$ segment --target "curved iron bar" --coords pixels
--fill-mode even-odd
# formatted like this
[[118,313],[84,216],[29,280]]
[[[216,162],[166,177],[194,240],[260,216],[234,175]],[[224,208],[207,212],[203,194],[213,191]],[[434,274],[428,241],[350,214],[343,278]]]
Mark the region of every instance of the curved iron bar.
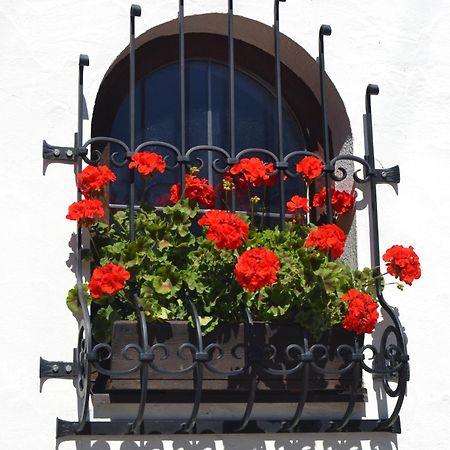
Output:
[[331,177],[336,181],[342,181],[347,178],[347,172],[343,167],[336,168],[342,172],[342,176],[340,177],[335,174],[336,166],[337,161],[350,161],[357,162],[363,165],[366,170],[366,175],[364,178],[360,178],[357,174],[359,170],[355,171],[353,175],[353,179],[358,183],[362,184],[368,182],[372,174],[372,169],[366,160],[357,156],[351,155],[339,155],[330,161],[330,166],[333,171]]
[[[195,367],[195,358],[193,358],[192,364],[185,368],[176,370],[172,369],[168,369],[159,366],[154,363],[154,357],[148,363],[153,370],[159,373],[171,375],[176,375],[186,373],[192,371]],[[187,348],[191,350],[191,354],[195,355],[197,349],[193,344],[189,343],[181,344],[177,350],[177,356],[183,360],[187,360],[182,356],[182,352]],[[164,355],[160,360],[166,360],[169,356],[169,352],[166,345],[161,343],[155,343],[150,349],[150,351],[153,355],[154,350],[161,349],[164,351]]]
[[[143,420],[143,417],[145,409],[148,386],[148,364],[141,364],[140,369],[140,398],[138,410],[134,421],[130,426],[130,432],[134,433],[138,433]],[[140,332],[139,335],[140,345],[143,351],[140,355],[140,361],[145,363],[148,359],[150,354],[148,346],[148,330],[145,316],[136,293],[132,293],[133,305],[137,313],[138,323]]]
[[[382,336],[380,347],[385,349],[384,360],[392,361],[393,360],[399,359],[399,358],[395,358],[393,354],[389,351],[389,347],[393,346],[387,346],[387,340],[388,336],[393,332],[398,340],[398,336],[394,327],[390,326],[385,329]],[[397,383],[397,388],[393,390],[390,386],[389,382],[385,377],[383,380],[383,386],[387,394],[392,397],[397,397],[399,393],[399,386]],[[400,351],[400,359],[403,360],[403,355],[400,349],[396,346],[394,347]],[[400,369],[398,368],[392,375]],[[383,364],[386,366],[386,363]]]
[[[310,151],[304,150],[298,150],[290,153],[285,156],[283,160],[284,163],[288,164],[289,159],[290,159],[294,156],[304,156],[304,157],[308,156],[312,156],[317,158],[325,164],[324,160],[321,156],[316,153]],[[286,175],[287,173],[290,177],[294,177],[299,175],[300,174],[296,172],[294,173],[287,169],[285,169]]]
[[[330,429],[330,431],[341,431],[345,428],[349,421],[352,413],[356,404],[356,397],[358,389],[358,384],[361,378],[360,375],[360,365],[364,358],[364,353],[363,355],[362,350],[360,347],[355,336],[354,347],[354,351],[352,353],[352,362],[354,363],[353,368],[351,389],[350,396],[346,410],[342,418],[336,423],[334,423]],[[339,348],[345,346],[339,346],[337,352],[339,355]]]
[[[363,360],[361,364],[366,372],[376,375],[391,375],[398,371],[404,363],[403,360],[396,365],[390,368],[383,370],[378,369],[374,369],[366,364]],[[375,346],[367,344],[362,348],[362,352],[369,348],[372,352],[372,358],[369,358],[372,360],[380,354],[378,350]],[[397,361],[399,358],[392,355],[385,358],[391,361]],[[400,347],[394,346],[398,353],[402,355]],[[384,347],[380,344],[380,349]]]
[[[320,344],[314,344],[310,350],[313,356],[313,360],[310,363],[314,370],[319,373],[323,375],[340,375],[345,373],[352,369],[355,365],[354,361],[351,361],[345,366],[341,369],[333,370],[327,370],[323,369],[314,361],[316,358],[314,352],[318,349],[324,350],[324,354],[318,360],[323,360],[328,359],[328,349],[324,345]],[[338,347],[336,351],[336,355],[338,359],[345,363],[345,359],[343,355],[344,350],[347,350],[347,352],[354,353],[354,349],[350,346],[346,344],[343,344]]]
[[[80,321],[77,350],[77,357],[79,365],[79,373],[77,377],[77,393],[81,401],[79,405],[78,415],[79,421],[75,432],[80,432],[84,427],[88,419],[89,413],[90,382],[91,368],[92,330],[89,310],[83,290],[82,267],[82,252],[83,248],[82,237],[82,228],[79,222],[77,228],[76,255],[76,270],[77,292],[78,302],[81,308],[83,320]],[[83,137],[83,128],[82,124],[83,118],[83,103],[84,67],[89,66],[89,59],[87,55],[80,55],[79,59],[78,114],[78,130],[76,140],[77,147],[80,148]],[[76,156],[76,174],[78,175],[82,170],[82,163],[79,152]],[[81,191],[77,188],[77,200],[80,201],[82,197]]]
[[[129,369],[125,370],[112,370],[106,369],[99,364],[102,361],[109,360],[112,355],[112,349],[110,345],[105,343],[101,343],[96,345],[95,345],[91,352],[94,358],[95,359],[91,362],[98,372],[111,377],[124,376],[135,372],[139,370],[143,363],[141,362]],[[129,344],[123,348],[121,352],[121,356],[128,360],[131,359],[126,356],[127,351],[132,348],[140,354],[142,351],[141,347],[135,344]],[[101,357],[101,352],[105,350],[109,353],[106,357]]]
[[[175,146],[169,143],[162,141],[147,141],[138,145],[135,151],[136,154],[147,147],[160,147],[165,148],[171,150],[175,153],[177,161],[174,165],[169,166],[166,162],[166,167],[168,170],[172,170],[176,169],[179,165],[181,159],[181,153],[179,149]],[[166,160],[168,157],[167,155],[164,159]]]
[[[125,151],[128,156],[129,152],[129,148],[124,142],[120,140],[115,138],[102,136],[97,136],[99,137],[94,137],[85,142],[79,149],[80,155],[85,162],[90,165],[96,165],[100,160],[102,156],[101,152],[97,150],[94,151],[97,157],[94,159],[89,159],[87,156],[87,148],[94,143],[99,142],[104,142],[113,143],[118,145],[122,147]],[[123,162],[116,161],[115,156],[118,152],[115,152],[110,159],[113,164],[117,167],[122,167],[126,164],[127,160]]]
[[241,150],[236,156],[236,160],[240,160],[242,156],[243,156],[250,153],[259,153],[264,154],[272,158],[275,163],[278,163],[279,161],[278,157],[272,152],[266,149],[258,148],[248,148]]
[[204,351],[202,333],[199,316],[196,308],[194,304],[191,300],[188,300],[188,304],[191,311],[196,333],[197,341],[197,350],[194,357],[195,383],[194,403],[190,417],[187,422],[181,424],[182,429],[190,434],[196,423],[200,405],[202,393],[203,379],[203,362],[209,358],[209,354]]
[[91,335],[90,331],[91,327],[88,314],[88,321],[80,321],[77,347],[76,362],[79,368],[76,380],[76,388],[77,394],[80,400],[78,413],[79,421],[77,428],[77,432],[80,432],[84,427],[88,419],[89,413],[90,383],[91,365],[90,351],[89,350],[92,345]]
[[[224,168],[223,166],[222,168],[218,166],[218,163],[222,161],[218,158],[217,158],[213,160],[212,165],[213,168],[216,173],[224,174],[228,169],[230,165],[227,163]],[[232,195],[234,191],[233,189],[232,193]]]
[[[211,343],[205,348],[205,352],[207,352],[210,356],[210,360],[204,363],[205,367],[211,372],[219,375],[230,376],[234,376],[242,374],[247,370],[247,363],[242,368],[228,371],[218,369],[211,364],[211,361],[213,361],[211,351],[217,350],[219,352],[219,356],[214,360],[218,360],[222,358],[224,354],[223,348],[219,344],[215,343]],[[233,351],[234,356],[236,356],[234,353]]]
[[301,358],[304,364],[301,379],[300,395],[298,401],[296,410],[291,420],[284,425],[284,429],[289,432],[292,432],[296,428],[300,421],[304,408],[307,398],[309,383],[310,363],[313,358],[313,356],[309,349],[308,340],[305,336],[304,341],[304,346]]
[[[286,357],[290,361],[294,361],[299,359],[299,358],[295,358],[290,355],[293,349],[297,351],[295,352],[300,353],[300,359],[297,365],[292,368],[288,369],[275,369],[269,368],[262,366],[261,369],[264,372],[268,374],[281,376],[285,376],[293,374],[302,369],[304,365],[302,358],[305,352],[302,347],[297,344],[291,344],[286,347],[285,352]],[[277,354],[273,354],[269,359],[273,360]]]
[[193,153],[197,151],[205,150],[208,151],[216,151],[220,153],[221,153],[228,158],[230,157],[230,154],[224,149],[220,147],[212,145],[199,145],[191,148],[186,152],[186,156],[188,157]]
[[[399,371],[398,378],[398,388],[393,392],[397,393],[396,397],[398,397],[396,404],[393,411],[389,417],[385,420],[381,420],[379,426],[376,428],[379,430],[384,430],[388,429],[396,422],[406,394],[406,388],[407,382],[409,378],[409,368],[407,364],[403,364]],[[385,390],[387,385],[384,383]]]
[[[398,417],[406,392],[406,385],[409,378],[409,372],[408,355],[406,345],[406,341],[400,321],[390,306],[385,300],[382,293],[381,281],[377,278],[375,286],[378,300],[382,307],[387,313],[393,322],[398,345],[402,351],[402,358],[404,362],[399,371],[398,378],[398,385],[397,390],[392,392],[398,392],[398,398],[392,414],[386,419],[381,421],[378,429],[382,430],[387,429],[395,423]],[[372,259],[376,274],[379,274],[380,258],[378,220],[377,199],[375,176],[370,176],[370,207],[371,219]],[[379,87],[374,84],[369,84],[366,89],[365,98],[366,113],[365,117],[365,121],[367,136],[366,159],[373,171],[375,167],[375,162],[373,140],[372,115],[371,106],[371,96],[379,94]],[[385,380],[384,388],[388,387],[387,392],[390,390]]]
[[243,306],[244,317],[248,338],[248,347],[247,352],[248,364],[245,365],[250,367],[250,388],[245,411],[238,428],[233,431],[237,432],[241,431],[247,427],[254,406],[257,383],[257,371],[256,364],[258,356],[251,353],[255,349],[254,340],[254,323],[250,313],[247,307]]
[[138,153],[146,147],[161,147],[173,150],[176,154],[177,156],[181,156],[179,149],[175,146],[169,143],[162,141],[147,141],[138,145],[134,153]]

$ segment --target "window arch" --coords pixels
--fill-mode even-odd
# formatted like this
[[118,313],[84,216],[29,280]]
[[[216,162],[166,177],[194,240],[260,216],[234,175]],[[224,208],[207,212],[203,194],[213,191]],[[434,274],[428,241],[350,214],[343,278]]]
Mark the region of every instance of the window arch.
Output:
[[[227,66],[209,59],[194,59],[186,62],[186,112],[187,124],[186,149],[199,145],[213,145],[226,149],[230,148]],[[148,141],[163,141],[180,148],[179,64],[173,63],[154,70],[136,84],[136,144]],[[277,149],[276,122],[276,100],[270,88],[251,75],[236,69],[235,79],[236,105],[235,109],[236,125],[236,151],[251,148]],[[283,111],[284,147],[290,150],[305,148],[305,139],[302,129],[295,116],[285,104]],[[121,101],[111,125],[110,135],[125,142],[129,141],[129,95]],[[169,186],[178,181],[178,177],[172,172],[168,171],[163,178],[155,179],[145,198],[151,203],[164,203],[164,193],[168,192]],[[126,198],[130,172],[125,168],[120,170],[118,182],[112,185],[110,193],[112,203],[123,204],[127,202]],[[195,154],[205,163],[200,171],[200,176],[208,178],[214,186],[219,182],[219,175],[213,171],[214,154],[205,151]],[[141,192],[142,178],[137,178],[137,190]],[[120,146],[113,147],[112,152],[124,153]]]
[[[283,35],[281,41],[281,73],[285,116],[291,118],[284,123],[284,134],[289,122],[297,125],[299,138],[295,144],[299,150],[318,150],[322,149],[321,112],[317,81],[317,64],[302,48]],[[243,80],[256,82],[268,92],[274,92],[275,80],[272,29],[258,22],[240,17],[235,17],[235,56],[236,72]],[[139,116],[139,89],[144,89],[147,81],[175,69],[179,56],[178,21],[171,21],[149,30],[137,39],[136,60],[137,112]],[[218,74],[220,65],[228,61],[227,16],[222,14],[207,14],[185,18],[185,56],[192,66],[191,70],[205,62]],[[99,89],[93,115],[92,136],[114,136],[117,129],[117,118],[126,103],[129,88],[128,63],[128,50],[124,50],[109,69]],[[331,151],[336,155],[351,136],[348,118],[339,95],[328,79]],[[164,181],[159,180],[159,190],[153,192],[158,200],[173,180],[167,177]],[[145,120],[141,131],[138,117],[137,138],[145,136]],[[147,103],[150,109],[158,111],[158,102],[153,101]],[[207,125],[197,136],[203,135],[207,145]],[[191,99],[200,102],[204,95],[191,95]],[[175,111],[171,126],[176,130],[176,113]],[[221,130],[222,136],[227,136],[226,127]],[[264,124],[266,130],[277,127]],[[208,109],[205,105],[202,114],[207,114]],[[195,129],[195,124],[191,123],[190,129]],[[122,123],[126,126],[128,122],[125,118]],[[171,74],[176,78],[176,69]],[[249,146],[256,147],[256,141]],[[121,200],[113,190],[112,194]],[[285,194],[289,196],[289,186]]]

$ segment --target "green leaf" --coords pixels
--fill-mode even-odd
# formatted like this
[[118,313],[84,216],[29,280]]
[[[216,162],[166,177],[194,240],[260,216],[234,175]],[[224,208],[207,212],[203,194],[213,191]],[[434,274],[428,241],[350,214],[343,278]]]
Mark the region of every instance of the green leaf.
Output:
[[166,294],[170,293],[174,290],[174,286],[171,281],[171,280],[167,278],[165,280],[158,276],[154,276],[152,282],[153,286],[156,292],[160,294]]
[[[78,288],[76,284],[72,289],[69,290],[67,296],[66,300],[66,304],[70,311],[75,315],[81,313],[81,308],[78,299]],[[83,284],[82,288],[88,306],[91,303],[92,299],[88,292],[88,288],[87,284]]]
[[92,327],[94,339],[98,342],[102,342],[107,343],[111,341],[111,336],[113,323],[117,320],[121,320],[121,316],[110,304],[106,307],[100,308],[97,312],[92,322]]

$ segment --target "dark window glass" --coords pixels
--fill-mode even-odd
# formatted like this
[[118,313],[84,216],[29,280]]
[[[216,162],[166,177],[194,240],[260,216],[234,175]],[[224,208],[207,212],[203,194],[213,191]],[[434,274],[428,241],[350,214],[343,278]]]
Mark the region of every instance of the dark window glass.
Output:
[[[228,67],[215,62],[199,60],[186,62],[186,150],[198,145],[214,145],[229,151],[230,146],[229,131],[229,94]],[[136,84],[136,144],[148,141],[164,141],[180,148],[180,105],[179,64],[172,64],[152,72]],[[263,148],[278,154],[277,137],[276,102],[273,93],[255,78],[241,71],[235,72],[236,97],[236,152],[250,148]],[[172,184],[179,181],[180,172],[178,168],[155,177],[146,188],[146,200],[154,204],[167,204],[167,195]],[[288,108],[283,106],[284,153],[305,149],[305,141],[301,128]],[[125,142],[129,142],[129,97],[125,97],[116,113],[112,128],[111,135]],[[213,161],[219,158],[218,166],[223,166],[223,158],[219,153],[196,152],[195,157],[201,158],[204,163],[199,176],[208,178],[213,185],[217,185],[222,177],[213,170]],[[118,182],[111,185],[111,203],[124,204],[128,202],[127,184],[129,179],[129,171],[125,168],[118,170]],[[280,207],[276,205],[278,196],[278,187],[269,188],[267,203],[270,210],[276,212]],[[173,151],[156,147],[148,150],[153,150],[169,156],[167,162],[173,165],[175,161]],[[137,176],[137,201],[142,200],[142,179]],[[299,183],[297,178],[292,188],[287,185],[288,193],[292,190],[298,193]],[[258,156],[270,162],[268,158],[256,153],[248,156]],[[112,146],[111,152],[121,152],[120,148]],[[242,203],[241,208],[246,209],[246,205]]]

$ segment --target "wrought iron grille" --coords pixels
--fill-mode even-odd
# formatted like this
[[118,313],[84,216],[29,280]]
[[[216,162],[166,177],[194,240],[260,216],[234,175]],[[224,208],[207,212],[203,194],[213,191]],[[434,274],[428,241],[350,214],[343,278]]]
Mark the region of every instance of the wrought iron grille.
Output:
[[[218,343],[204,344],[199,318],[195,305],[189,300],[189,305],[195,330],[195,342],[184,342],[179,350],[189,349],[192,359],[188,366],[180,370],[168,370],[161,367],[155,357],[156,352],[162,349],[167,354],[164,344],[149,345],[147,325],[136,290],[131,297],[138,316],[139,330],[139,344],[129,344],[122,351],[133,349],[140,355],[135,365],[124,371],[109,370],[102,362],[105,350],[110,356],[112,349],[107,343],[93,344],[91,314],[82,290],[82,230],[78,225],[76,254],[77,258],[76,271],[79,301],[83,316],[79,326],[79,335],[73,362],[48,361],[41,359],[40,379],[61,378],[73,379],[79,398],[79,416],[76,422],[58,420],[57,437],[67,437],[79,435],[121,435],[125,434],[235,432],[387,431],[400,432],[399,412],[403,402],[409,377],[408,357],[404,332],[397,316],[384,299],[380,282],[376,286],[378,301],[393,323],[384,330],[379,349],[373,345],[361,345],[356,339],[353,346],[343,345],[337,348],[335,355],[331,355],[327,347],[307,341],[286,343],[285,353],[294,356],[295,364],[289,369],[268,369],[261,361],[261,352],[251,338],[254,324],[248,309],[244,309],[243,320],[250,336],[243,368],[231,371],[223,371],[214,366],[214,353],[224,351]],[[312,155],[321,159],[324,164],[324,180],[326,191],[326,222],[332,223],[331,189],[333,181],[341,181],[350,176],[338,163],[345,160],[362,166],[363,176],[358,176],[358,170],[351,176],[358,185],[369,185],[370,197],[369,201],[373,266],[379,268],[380,262],[376,185],[380,183],[396,183],[400,182],[398,166],[381,170],[375,168],[372,125],[371,97],[379,93],[377,85],[369,84],[365,94],[366,153],[364,158],[350,155],[331,157],[329,141],[324,43],[324,36],[331,36],[331,26],[322,25],[319,34],[319,59],[324,157],[305,149],[284,153],[282,111],[279,12],[279,0],[274,1],[274,39],[275,57],[278,153],[265,149],[251,148],[237,151],[235,125],[235,76],[233,24],[233,0],[228,0],[229,114],[230,149],[209,145],[202,145],[186,148],[186,106],[184,0],[179,0],[179,48],[181,127],[181,144],[179,148],[169,142],[149,141],[135,144],[135,19],[142,14],[139,5],[131,5],[129,54],[130,138],[128,143],[112,137],[102,136],[83,141],[83,81],[85,67],[90,66],[87,55],[80,55],[79,65],[78,112],[78,128],[75,147],[63,147],[43,143],[43,158],[47,160],[73,163],[78,174],[82,169],[82,164],[97,165],[102,157],[101,153],[92,148],[97,142],[114,144],[124,149],[124,157],[120,158],[117,152],[110,155],[110,165],[119,168],[128,164],[132,155],[145,149],[165,149],[172,153],[177,163],[170,169],[178,171],[182,186],[188,168],[198,161],[197,154],[205,151],[221,159],[223,166],[214,163],[214,169],[221,173],[250,153],[259,154],[273,162],[279,176],[279,226],[284,229],[286,216],[285,179],[296,176],[289,168],[289,162]],[[140,372],[140,398],[136,416],[130,421],[97,422],[89,420],[89,402],[91,395],[91,374],[93,370],[108,376]],[[184,421],[144,419],[150,371],[177,374],[191,371],[194,375],[194,396],[191,413]],[[199,419],[198,414],[202,399],[202,390],[205,370],[231,377],[247,372],[252,380],[244,401],[241,420]],[[297,372],[301,378],[301,388],[297,393],[297,407],[293,416],[280,420],[259,421],[252,418],[257,381],[257,369],[278,376],[286,376]],[[351,374],[351,390],[345,412],[339,420],[305,420],[302,416],[308,393],[311,372],[327,375]],[[392,412],[388,417],[370,420],[351,420],[356,403],[361,370],[381,378],[385,393],[397,400]],[[137,207],[135,177],[132,171],[129,187],[129,201],[130,241],[135,239],[134,221]],[[333,371],[323,369],[318,361],[334,356],[341,362],[341,367]],[[368,362],[368,353],[380,364],[374,365]],[[235,210],[236,204],[233,196],[231,209]],[[81,201],[81,194],[78,190],[77,198]]]

